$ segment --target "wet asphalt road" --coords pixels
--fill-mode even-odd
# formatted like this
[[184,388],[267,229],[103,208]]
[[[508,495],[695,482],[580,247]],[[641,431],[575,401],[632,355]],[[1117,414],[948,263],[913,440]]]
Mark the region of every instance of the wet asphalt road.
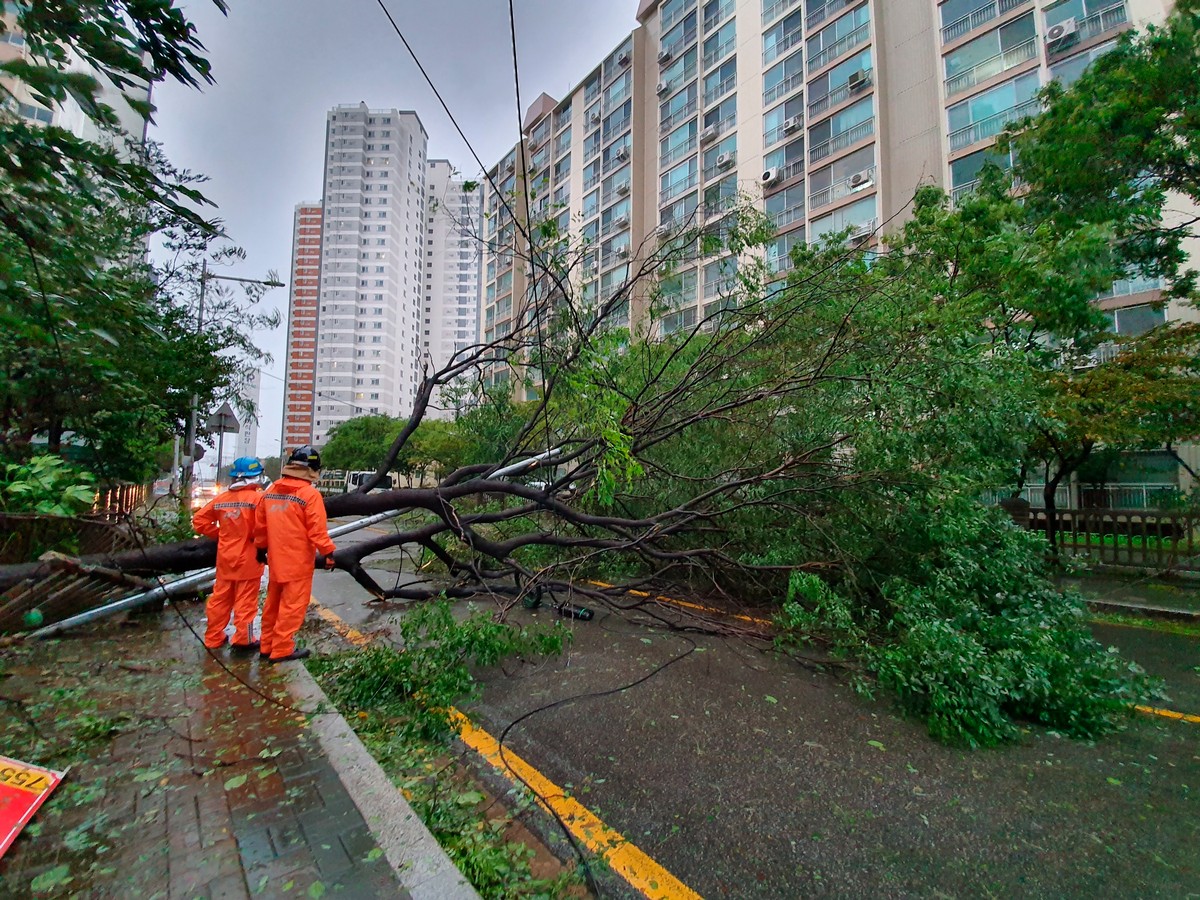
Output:
[[[1137,713],[1125,731],[1092,745],[1031,728],[1018,746],[971,753],[934,744],[920,724],[899,716],[886,697],[872,701],[855,695],[846,676],[810,670],[737,639],[681,636],[602,612],[591,623],[569,622],[575,641],[562,659],[484,673],[485,694],[470,715],[495,735],[520,716],[565,698],[578,698],[528,717],[510,733],[507,744],[704,897],[991,897],[1200,897],[1200,726]],[[1200,715],[1200,641],[1143,629],[1096,626],[1097,636],[1166,681],[1172,709]],[[342,573],[316,575],[316,598],[354,627],[386,637],[398,612],[367,605],[362,590]],[[637,687],[598,697],[637,680],[667,662],[667,667]],[[553,621],[553,613],[521,611],[517,617]]]

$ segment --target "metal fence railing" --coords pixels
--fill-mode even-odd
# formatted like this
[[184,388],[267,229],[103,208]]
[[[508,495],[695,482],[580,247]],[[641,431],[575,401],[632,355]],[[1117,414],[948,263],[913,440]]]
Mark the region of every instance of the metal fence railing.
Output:
[[[1057,544],[1063,554],[1087,559],[1104,564],[1161,570],[1200,572],[1200,544],[1196,537],[1198,517],[1193,513],[1108,509],[1074,509],[1057,511]],[[1029,528],[1046,533],[1048,525],[1046,509],[1031,509]]]

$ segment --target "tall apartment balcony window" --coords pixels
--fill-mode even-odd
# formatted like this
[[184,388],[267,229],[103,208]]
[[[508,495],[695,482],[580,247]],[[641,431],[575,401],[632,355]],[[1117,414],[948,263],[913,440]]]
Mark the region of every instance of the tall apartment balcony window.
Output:
[[611,110],[621,104],[629,97],[632,84],[632,71],[627,70],[604,91],[603,106],[605,110]]
[[1048,54],[1059,55],[1069,51],[1075,44],[1116,31],[1130,21],[1126,3],[1121,0],[1115,3],[1111,0],[1066,0],[1045,9],[1046,28],[1072,21],[1075,28],[1057,41],[1047,42]]
[[583,159],[589,159],[600,151],[602,144],[600,130],[596,130],[586,136],[583,143]]
[[763,34],[763,66],[768,65],[777,59],[793,47],[801,45],[803,33],[803,16],[800,11],[796,11],[772,27]]
[[956,204],[965,196],[970,193],[978,186],[983,168],[990,163],[998,166],[1005,171],[1011,170],[1012,162],[1010,154],[1000,154],[993,148],[987,148],[970,154],[952,162],[950,166],[951,182],[951,203]]
[[606,178],[602,184],[601,199],[601,205],[606,206],[620,197],[625,196],[629,193],[631,182],[630,168],[626,166]]
[[855,0],[806,0],[806,27],[810,30],[853,2]]
[[766,106],[786,96],[803,84],[804,77],[803,50],[798,50],[766,71],[763,76],[763,105]]
[[730,256],[720,260],[716,260],[705,265],[703,270],[704,280],[704,299],[709,300],[732,293],[737,287],[738,260],[736,256]]
[[769,196],[765,200],[765,212],[778,230],[784,230],[805,218],[805,186],[803,182],[799,182]]
[[706,111],[704,118],[704,126],[700,137],[701,143],[707,143],[706,134],[712,137],[720,137],[736,126],[737,114],[736,94],[732,94],[724,99],[720,104]]
[[736,164],[736,156],[737,136],[735,132],[704,151],[702,176],[705,181],[710,181],[735,168]]
[[809,151],[809,162],[815,162],[825,158],[874,134],[874,121],[871,98],[865,99],[841,110],[810,129],[809,138],[813,143]]
[[660,28],[664,33],[683,19],[686,14],[696,8],[696,0],[667,0],[660,6]]
[[703,8],[703,30],[706,34],[719,25],[727,17],[733,13],[736,5],[736,0],[707,0]]
[[703,61],[706,70],[719,62],[735,49],[736,43],[736,20],[730,20],[715,33],[705,40],[703,47],[704,52]]
[[607,174],[616,168],[626,163],[631,159],[632,151],[632,135],[628,131],[606,148],[601,156],[603,173]]
[[540,147],[549,137],[552,123],[550,117],[545,117],[536,125],[530,134],[530,145],[536,147]]
[[704,80],[705,93],[704,98],[705,105],[709,106],[715,103],[722,97],[734,88],[736,84],[736,57],[731,59],[707,75]]
[[585,105],[590,104],[600,96],[601,88],[601,74],[598,69],[587,79],[584,90],[584,101]]
[[669,133],[660,143],[660,168],[668,167],[689,154],[694,152],[697,146],[697,137],[698,129],[695,119]]
[[556,185],[559,182],[569,174],[571,167],[571,158],[569,154],[560,159],[554,164],[553,175],[553,180]]
[[669,228],[684,228],[692,224],[698,204],[698,193],[692,192],[660,209],[659,224]]
[[571,129],[568,125],[564,130],[560,132],[555,139],[554,146],[554,153],[556,157],[562,156],[570,151],[572,139]]
[[869,6],[865,4],[827,26],[807,41],[806,47],[809,71],[814,72],[868,40],[870,36],[870,23]]
[[697,105],[697,87],[694,81],[683,90],[676,93],[667,102],[660,105],[660,133],[668,133],[695,113]]
[[809,103],[808,112],[811,119],[869,89],[873,81],[871,50],[868,48],[833,67],[812,81],[808,88]]
[[612,113],[605,119],[602,130],[602,139],[605,144],[628,129],[631,121],[632,111],[632,100],[627,100],[623,105]]
[[669,308],[678,308],[694,304],[697,298],[697,290],[699,282],[698,273],[694,268],[682,272],[676,273],[663,279],[660,284],[660,301]]
[[632,61],[632,46],[630,38],[625,40],[621,46],[615,49],[604,61],[602,65],[602,83],[607,84],[623,72],[627,72]]
[[764,170],[776,170],[776,184],[785,183],[796,177],[803,175],[805,170],[805,141],[803,135],[787,144],[769,152],[764,157]]
[[555,131],[559,131],[566,127],[570,124],[572,113],[572,105],[571,98],[568,98],[561,107],[554,112],[554,127]]
[[696,75],[697,67],[697,59],[698,53],[697,48],[692,47],[677,58],[667,67],[660,72],[659,82],[668,85],[667,92],[674,91]]
[[1039,88],[1039,77],[1037,72],[1029,72],[1013,80],[992,88],[951,107],[948,111],[949,127],[949,143],[951,151],[959,150],[972,144],[995,136],[1009,124],[1036,113],[1040,110],[1040,103],[1036,96]]
[[817,243],[834,233],[838,233],[849,229],[852,238],[865,236],[874,231],[877,225],[877,198],[873,195],[852,203],[820,218],[813,219],[811,223],[811,242]]
[[659,204],[661,205],[671,200],[697,185],[698,181],[698,163],[696,159],[692,158],[665,172],[660,177],[660,187]]
[[603,212],[600,222],[600,236],[604,237],[610,234],[628,229],[630,224],[630,211],[631,207],[629,198],[624,198],[611,206]]
[[1105,54],[1116,45],[1116,41],[1109,41],[1091,48],[1077,55],[1056,63],[1050,67],[1051,78],[1066,87],[1072,85],[1095,59]]
[[1038,53],[1036,32],[1033,14],[1028,14],[983,35],[959,47],[945,57],[945,89],[948,96],[961,93],[980,83],[1035,58]]
[[876,171],[874,161],[874,146],[869,146],[850,153],[827,166],[809,174],[809,208],[814,211],[848,196],[871,189],[876,183]]
[[738,186],[736,174],[730,174],[720,181],[705,188],[703,195],[703,213],[706,220],[722,215],[738,204]]
[[777,237],[766,245],[765,260],[768,271],[774,274],[782,274],[794,268],[794,262],[791,256],[792,249],[805,243],[805,228],[800,228]]
[[939,9],[942,23],[941,36],[943,44],[952,42],[991,21],[1031,1],[1029,0],[947,0]]
[[661,41],[659,58],[661,62],[669,61],[681,55],[697,38],[697,19],[695,11],[686,14],[685,18],[668,31],[664,33]]
[[[1165,282],[1161,277],[1153,276],[1135,276],[1115,281],[1109,289],[1101,292],[1097,295],[1097,299],[1109,299],[1130,296],[1151,291],[1162,290],[1165,286]],[[1156,324],[1161,324],[1165,319],[1165,311],[1159,310],[1164,313],[1163,317],[1157,320]],[[1137,309],[1140,307],[1130,307],[1126,309]]]
[[764,139],[763,148],[768,148],[791,135],[802,133],[804,125],[803,113],[804,109],[803,95],[791,98],[770,110],[763,117]]
[[789,10],[799,5],[800,0],[763,0],[762,13],[762,24],[764,27]]
[[[694,305],[686,308],[663,314],[660,320],[660,335],[664,337],[677,332],[694,329],[697,319],[697,310]],[[691,301],[685,301],[680,298],[678,302],[694,302],[694,295]]]

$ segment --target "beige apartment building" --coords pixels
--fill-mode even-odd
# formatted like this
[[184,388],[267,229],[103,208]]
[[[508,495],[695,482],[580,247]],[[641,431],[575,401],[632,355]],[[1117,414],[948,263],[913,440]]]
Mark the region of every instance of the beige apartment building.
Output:
[[[1037,110],[1037,91],[1052,79],[1070,83],[1124,31],[1166,18],[1169,0],[820,0],[642,0],[636,11],[637,26],[567,96],[557,100],[543,93],[528,109],[521,142],[489,172],[499,191],[485,183],[486,241],[482,338],[502,338],[531,304],[529,287],[514,223],[500,199],[528,185],[533,188],[532,217],[557,217],[560,228],[596,248],[576,269],[572,283],[585,299],[605,296],[625,281],[634,265],[681,224],[716,226],[740,196],[753,196],[778,227],[764,258],[769,269],[782,275],[791,265],[791,247],[849,229],[853,239],[866,243],[904,221],[906,208],[920,184],[939,184],[957,199],[974,188],[985,161],[1008,165],[992,147],[1009,123]],[[641,326],[661,335],[692,326],[718,309],[738,259],[702,258],[681,267],[662,288],[669,301],[665,312]],[[1138,333],[1183,309],[1155,309],[1160,283],[1137,279],[1118,283],[1101,300],[1120,332]],[[630,313],[636,322],[646,309],[635,298]],[[512,377],[502,366],[491,373],[494,381]]]

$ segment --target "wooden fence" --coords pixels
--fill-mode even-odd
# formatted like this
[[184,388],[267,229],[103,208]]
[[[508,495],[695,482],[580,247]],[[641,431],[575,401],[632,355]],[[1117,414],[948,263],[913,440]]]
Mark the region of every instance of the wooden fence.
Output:
[[[1196,514],[1142,510],[1098,509],[1058,509],[1058,529],[1057,542],[1062,554],[1085,557],[1104,564],[1152,569],[1158,571],[1200,571],[1200,544],[1196,534],[1200,519]],[[1046,533],[1047,518],[1045,509],[1030,509],[1029,528]]]

